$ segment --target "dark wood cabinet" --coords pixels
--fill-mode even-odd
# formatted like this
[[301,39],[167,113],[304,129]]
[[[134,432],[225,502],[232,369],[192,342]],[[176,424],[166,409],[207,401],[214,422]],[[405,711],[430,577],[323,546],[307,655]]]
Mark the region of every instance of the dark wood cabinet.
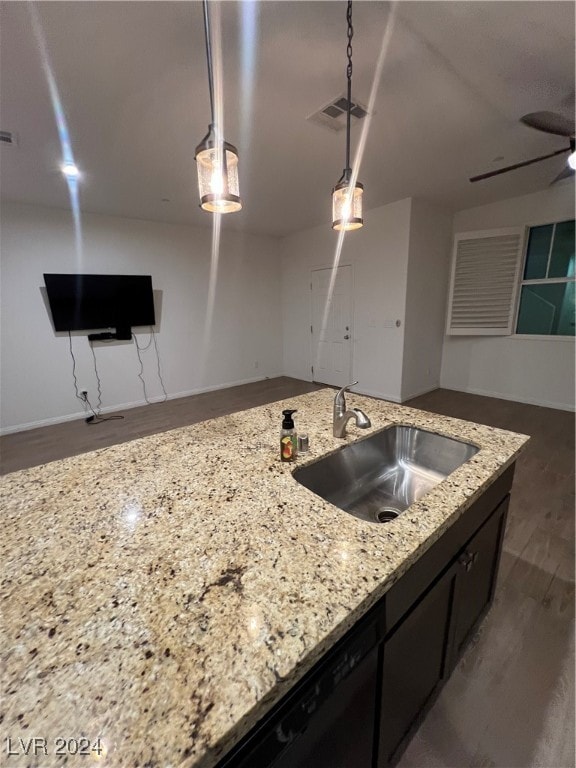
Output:
[[[388,768],[396,763],[435,697],[443,683],[447,679],[467,644],[474,630],[488,609],[493,598],[506,519],[509,497],[506,497],[468,542],[447,561],[443,572],[404,615],[386,637],[382,645],[381,703],[377,757],[377,768]],[[392,595],[394,610],[387,613],[394,617],[405,594],[410,592],[412,578],[410,574],[406,585],[400,580],[393,590],[401,596]]]
[[455,593],[452,626],[450,669],[454,666],[465,647],[478,622],[486,612],[493,599],[509,500],[508,496],[499,506],[489,519],[465,547],[458,557],[456,564],[457,576],[455,584]]
[[494,594],[514,469],[512,465],[488,487],[485,491],[403,575],[380,600],[219,764],[219,768],[379,768],[391,768],[397,761],[452,670],[474,631],[491,604]]
[[455,586],[456,571],[452,568],[423,596],[382,645],[381,652],[382,673],[381,678],[381,706],[379,731],[378,766],[386,766],[394,762],[413,726],[442,682],[450,635],[450,614]]

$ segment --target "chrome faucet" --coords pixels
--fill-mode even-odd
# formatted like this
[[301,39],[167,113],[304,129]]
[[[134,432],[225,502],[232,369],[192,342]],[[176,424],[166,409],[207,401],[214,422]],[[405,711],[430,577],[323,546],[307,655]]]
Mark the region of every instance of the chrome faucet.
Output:
[[333,433],[334,437],[341,438],[345,437],[347,424],[350,419],[354,418],[357,426],[362,429],[370,428],[371,424],[370,420],[361,409],[353,408],[346,411],[345,391],[359,383],[357,381],[340,389],[335,396],[333,407]]

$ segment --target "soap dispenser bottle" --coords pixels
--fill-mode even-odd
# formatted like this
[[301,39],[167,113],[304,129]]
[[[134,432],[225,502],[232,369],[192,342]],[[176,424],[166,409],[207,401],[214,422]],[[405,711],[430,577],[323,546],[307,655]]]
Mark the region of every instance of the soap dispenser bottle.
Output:
[[280,435],[280,453],[281,461],[287,462],[295,460],[297,453],[297,434],[294,426],[294,422],[292,416],[297,410],[285,410],[282,412],[283,416],[282,427]]

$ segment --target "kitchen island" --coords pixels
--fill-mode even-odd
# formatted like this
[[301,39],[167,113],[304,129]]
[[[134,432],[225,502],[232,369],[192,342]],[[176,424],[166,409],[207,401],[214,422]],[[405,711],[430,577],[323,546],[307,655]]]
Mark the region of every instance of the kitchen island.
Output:
[[[0,480],[4,526],[2,585],[2,758],[12,749],[5,765],[48,766],[62,764],[54,744],[61,738],[69,766],[96,761],[108,766],[214,766],[408,571],[514,462],[527,437],[352,394],[348,405],[362,408],[372,420],[371,430],[350,428],[345,440],[332,437],[331,413],[334,390],[327,389],[8,475]],[[364,522],[320,499],[294,480],[293,469],[394,423],[408,424],[478,445],[479,452],[394,521],[383,526]],[[310,452],[293,464],[279,461],[279,432],[282,409],[297,408],[296,426],[310,436]],[[90,757],[71,756],[69,747],[81,739],[88,740]],[[45,752],[22,754],[31,737],[44,739]]]

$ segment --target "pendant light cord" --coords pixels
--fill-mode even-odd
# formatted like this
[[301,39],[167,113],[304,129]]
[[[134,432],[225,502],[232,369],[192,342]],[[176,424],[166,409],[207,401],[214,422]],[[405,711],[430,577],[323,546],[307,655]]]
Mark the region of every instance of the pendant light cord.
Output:
[[203,0],[204,24],[206,47],[206,52],[209,86],[209,90],[211,114],[211,122],[214,126],[214,107],[213,84],[212,55],[210,33],[210,23],[208,7],[208,0]]
[[352,0],[348,0],[347,7],[347,37],[348,41],[347,46],[347,56],[348,60],[347,69],[347,124],[346,147],[346,173],[350,175],[350,143],[351,121],[351,108],[352,88],[351,84],[352,78],[352,39],[353,35],[352,14]]

